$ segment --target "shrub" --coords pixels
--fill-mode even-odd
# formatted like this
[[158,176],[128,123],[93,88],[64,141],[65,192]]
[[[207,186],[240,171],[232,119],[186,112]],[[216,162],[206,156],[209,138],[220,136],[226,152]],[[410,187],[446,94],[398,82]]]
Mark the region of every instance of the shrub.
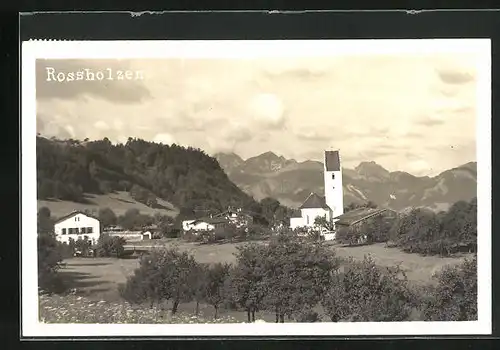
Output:
[[218,319],[218,314],[219,306],[225,301],[226,297],[226,292],[229,291],[225,288],[226,280],[230,273],[230,269],[231,265],[227,264],[218,263],[213,265],[212,265],[206,270],[205,285],[205,299],[208,303],[214,307],[215,311],[214,315],[214,319]]
[[104,233],[100,235],[99,239],[95,248],[96,255],[100,257],[114,257],[119,258],[124,256],[125,251],[124,246],[127,243],[123,237],[112,237]]
[[424,308],[423,313],[426,320],[435,321],[462,321],[477,320],[477,258],[476,256],[471,259],[466,259],[461,265],[455,266],[445,266],[435,277],[438,282],[437,287],[433,288],[424,304]]
[[377,266],[371,257],[365,257],[362,262],[351,261],[344,267],[344,271],[335,275],[327,291],[323,296],[322,304],[327,314],[333,322],[346,321],[362,321],[366,322],[379,321],[402,321],[408,319],[416,303],[416,296],[411,291],[405,275],[399,268],[386,268]]
[[79,256],[88,257],[93,256],[92,245],[88,240],[85,240],[80,238],[77,240],[73,242],[72,245],[74,248],[75,254],[76,252]]
[[189,284],[193,282],[193,274],[198,271],[197,267],[198,265],[192,256],[185,252],[180,253],[177,249],[157,249],[141,257],[139,268],[135,270],[133,275],[128,278],[126,284],[120,287],[120,292],[123,298],[129,302],[136,303],[149,302],[151,307],[156,303],[158,304],[163,301],[172,300],[172,314],[176,314],[179,303],[183,301],[189,301],[193,299],[195,289]]
[[60,269],[63,258],[61,251],[61,245],[55,238],[54,234],[50,233],[40,233],[37,238],[38,262],[38,285],[40,289],[46,292],[60,292],[64,290],[62,281],[57,271]]
[[247,318],[248,322],[255,321],[255,314],[262,306],[262,301],[266,292],[262,288],[262,281],[264,277],[263,262],[263,255],[264,251],[262,247],[253,243],[237,247],[236,259],[237,261],[235,266],[232,270],[226,281],[226,289],[228,292],[227,303],[244,309],[247,313]]
[[261,246],[263,259],[262,260],[264,274],[261,283],[261,289],[264,293],[263,304],[266,309],[275,313],[277,322],[284,322],[285,315],[291,316],[304,308],[313,308],[320,300],[326,289],[330,284],[335,271],[338,267],[338,262],[333,251],[317,242],[310,242],[287,235],[279,235],[266,246]]

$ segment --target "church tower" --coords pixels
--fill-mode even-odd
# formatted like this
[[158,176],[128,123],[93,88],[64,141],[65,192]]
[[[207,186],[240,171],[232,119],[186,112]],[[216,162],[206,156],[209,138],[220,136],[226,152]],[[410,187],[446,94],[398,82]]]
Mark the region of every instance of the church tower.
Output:
[[324,162],[324,170],[325,202],[332,211],[332,218],[342,215],[344,211],[343,198],[342,167],[341,167],[339,151],[325,151]]

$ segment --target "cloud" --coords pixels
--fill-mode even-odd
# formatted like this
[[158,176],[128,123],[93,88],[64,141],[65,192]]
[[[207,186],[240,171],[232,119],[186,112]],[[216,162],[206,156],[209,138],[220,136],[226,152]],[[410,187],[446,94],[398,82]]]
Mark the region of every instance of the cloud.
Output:
[[173,136],[167,133],[159,133],[158,135],[157,133],[153,139],[153,142],[160,143],[166,145],[170,145],[174,143],[175,143],[174,138]]
[[[134,103],[143,101],[150,97],[149,91],[141,80],[118,80],[116,74],[117,70],[123,72],[131,69],[126,62],[119,60],[78,60],[74,59],[64,60],[52,60],[38,59],[36,62],[36,88],[37,98],[44,99],[52,98],[65,99],[74,99],[86,95],[91,95],[95,97],[109,100],[114,102],[127,103]],[[69,72],[76,72],[85,70],[88,69],[94,74],[98,71],[105,72],[105,79],[89,81],[90,80],[58,81],[53,79],[53,72],[55,77],[58,73],[63,73],[66,77]],[[108,80],[108,74],[112,74],[113,80]]]
[[444,69],[440,69],[442,70],[437,70],[437,73],[441,81],[447,84],[463,84],[468,83],[474,81],[474,77],[471,73],[467,72],[463,72],[452,70]]
[[101,120],[98,121],[93,124],[93,125],[96,129],[103,130],[109,130],[110,128],[110,126],[105,122]]
[[423,119],[417,122],[418,125],[430,127],[443,124],[445,121],[441,119],[435,118],[429,118],[427,119]]
[[277,95],[270,93],[262,93],[257,95],[252,98],[249,104],[250,113],[256,121],[269,128],[280,128],[284,125],[285,119],[285,107],[281,99]]

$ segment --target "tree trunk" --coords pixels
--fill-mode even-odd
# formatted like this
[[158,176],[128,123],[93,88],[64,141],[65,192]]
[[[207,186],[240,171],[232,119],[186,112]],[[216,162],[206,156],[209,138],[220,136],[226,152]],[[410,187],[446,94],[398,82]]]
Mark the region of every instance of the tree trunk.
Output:
[[252,322],[255,322],[255,311],[256,310],[252,309]]
[[175,299],[173,303],[172,310],[172,315],[174,315],[177,311],[179,303],[179,299]]
[[214,319],[217,319],[218,317],[218,306],[214,306],[215,311],[214,315]]
[[280,323],[284,323],[284,314],[280,314]]
[[250,310],[251,309],[247,308],[247,319],[249,324],[251,321],[251,315]]
[[279,314],[277,308],[275,314],[276,315],[276,319],[275,323],[279,323]]
[[196,301],[196,316],[200,315],[199,314],[199,301]]

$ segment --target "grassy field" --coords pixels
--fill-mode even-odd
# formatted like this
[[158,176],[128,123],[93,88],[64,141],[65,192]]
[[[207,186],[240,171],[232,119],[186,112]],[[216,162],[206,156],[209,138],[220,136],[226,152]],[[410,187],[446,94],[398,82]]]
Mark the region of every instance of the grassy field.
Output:
[[[80,290],[90,297],[100,300],[108,300],[113,301],[119,299],[117,288],[118,284],[125,282],[127,277],[131,275],[138,266],[138,259],[90,258],[73,258],[65,261],[66,265],[61,271],[72,283],[74,287]],[[402,252],[396,248],[387,248],[382,244],[353,247],[344,247],[334,246],[338,256],[346,258],[350,256],[360,261],[366,254],[370,254],[379,266],[395,266],[399,264],[406,273],[410,281],[417,283],[427,283],[431,281],[432,275],[446,265],[460,263],[464,257],[445,258],[420,256],[416,254],[409,254]],[[181,251],[187,251],[194,255],[196,260],[203,263],[226,262],[235,262],[236,247],[245,243],[233,244],[219,244],[213,245],[182,242],[171,240],[164,244],[171,247],[176,246]]]
[[[106,316],[100,316],[98,308],[105,309],[109,308],[123,314],[132,312],[119,296],[118,285],[125,282],[138,266],[138,259],[133,258],[125,259],[103,258],[73,258],[65,261],[65,267],[60,271],[70,288],[76,289],[76,295],[64,297],[45,297],[41,299],[41,316],[51,322],[63,322],[68,321],[65,317],[71,317],[70,322],[106,322],[103,318],[108,317],[109,322],[115,322],[110,313],[105,310]],[[346,258],[350,256],[359,260],[369,253],[380,266],[394,266],[398,264],[405,270],[410,281],[417,284],[432,282],[432,275],[446,265],[460,263],[464,257],[447,258],[427,257],[402,252],[396,248],[388,248],[381,244],[365,246],[351,247],[332,246],[337,252],[338,256]],[[172,239],[161,243],[166,246],[176,246],[181,251],[191,252],[199,262],[209,263],[220,262],[234,262],[236,249],[239,244],[225,244],[203,245]],[[179,317],[189,319],[189,322],[201,322],[212,319],[214,310],[210,305],[200,305],[200,314],[198,318],[191,318],[197,305],[193,302],[179,305]],[[159,317],[158,321],[163,323],[176,322],[164,309],[158,311],[142,309],[140,319],[130,318],[131,322],[152,322],[154,317]],[[228,322],[246,322],[246,314],[242,312],[220,309],[220,316]],[[274,322],[274,314],[266,312],[260,312],[255,316],[268,322]],[[71,300],[72,310],[63,305]],[[86,311],[96,308],[95,312]],[[170,306],[165,304],[165,310]],[[81,303],[82,309],[77,308]]]
[[122,215],[129,209],[134,208],[138,209],[142,213],[150,215],[154,215],[155,211],[164,215],[175,216],[178,212],[176,208],[170,203],[158,198],[158,208],[151,208],[134,200],[128,192],[117,192],[115,193],[100,195],[87,195],[86,197],[88,201],[87,203],[80,203],[57,200],[37,200],[38,209],[42,207],[48,207],[53,217],[61,217],[75,210],[87,210],[94,211],[97,213],[100,208],[112,208],[116,215]]

